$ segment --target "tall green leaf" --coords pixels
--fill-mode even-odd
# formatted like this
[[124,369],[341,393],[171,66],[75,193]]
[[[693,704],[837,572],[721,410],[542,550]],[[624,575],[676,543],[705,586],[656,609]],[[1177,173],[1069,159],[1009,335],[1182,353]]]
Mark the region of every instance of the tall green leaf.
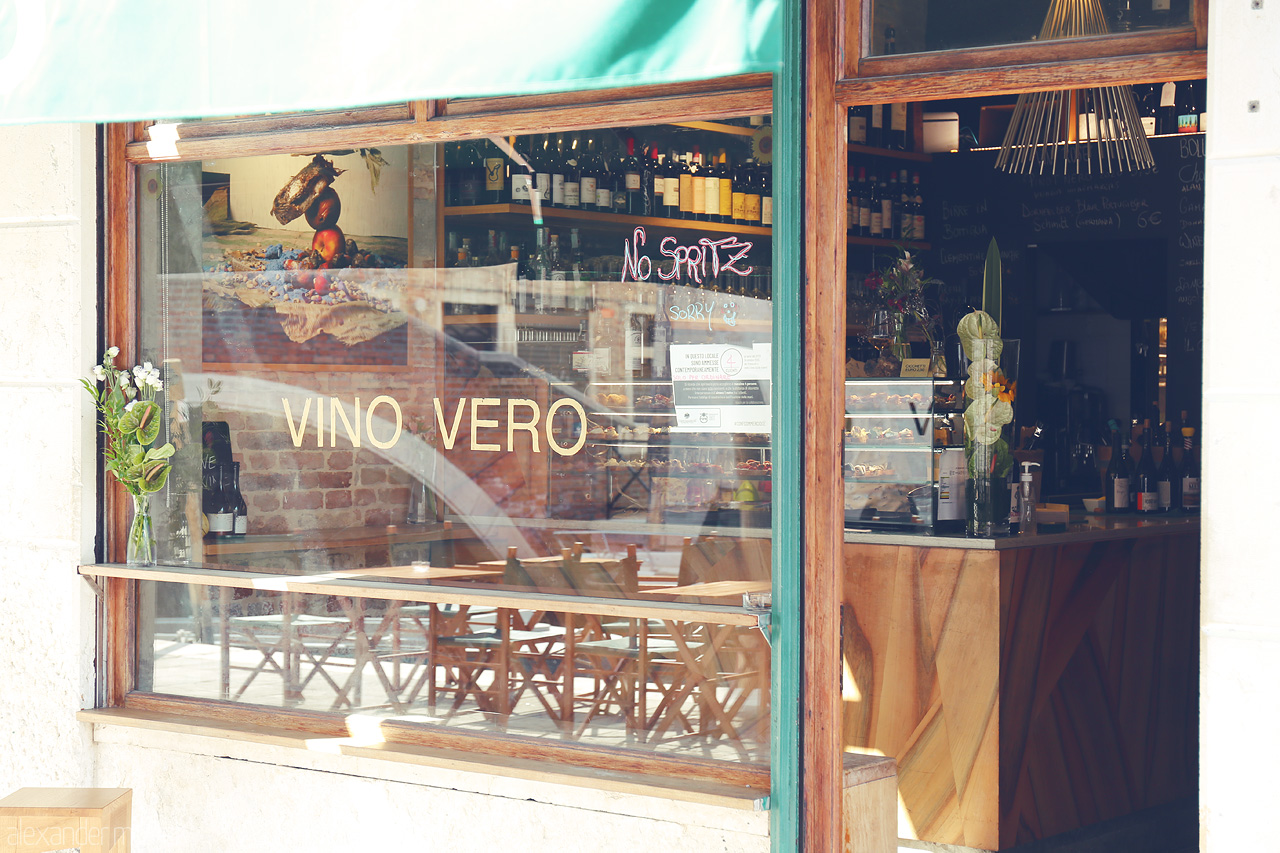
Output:
[[982,308],[996,323],[998,327],[1002,326],[1002,275],[1000,254],[995,237],[989,243],[984,271],[983,286]]

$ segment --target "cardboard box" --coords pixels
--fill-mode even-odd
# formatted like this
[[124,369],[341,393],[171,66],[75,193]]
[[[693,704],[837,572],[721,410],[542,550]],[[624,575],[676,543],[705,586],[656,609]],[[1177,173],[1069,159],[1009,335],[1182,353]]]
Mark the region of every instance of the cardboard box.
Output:
[[957,151],[959,146],[959,115],[955,112],[924,113],[923,121],[924,151],[928,153],[951,152]]

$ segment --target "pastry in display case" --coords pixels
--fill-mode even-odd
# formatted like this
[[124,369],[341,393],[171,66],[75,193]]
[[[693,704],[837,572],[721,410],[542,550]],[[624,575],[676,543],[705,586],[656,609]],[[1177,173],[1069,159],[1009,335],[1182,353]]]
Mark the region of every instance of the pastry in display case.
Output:
[[962,518],[961,483],[956,482],[957,456],[963,472],[963,429],[956,397],[956,383],[938,379],[867,378],[850,379],[845,382],[844,477],[846,527],[859,528],[887,526],[933,530],[938,523]]

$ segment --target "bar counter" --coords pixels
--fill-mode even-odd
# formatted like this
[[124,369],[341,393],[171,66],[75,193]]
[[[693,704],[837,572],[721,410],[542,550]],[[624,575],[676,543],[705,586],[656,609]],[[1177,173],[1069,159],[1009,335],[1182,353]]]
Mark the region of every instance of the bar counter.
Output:
[[846,750],[893,756],[899,766],[900,837],[997,851],[1195,795],[1198,769],[1197,701],[1200,520],[1193,516],[1152,519],[1073,515],[1071,524],[1042,527],[1040,534],[988,540],[915,534],[846,531],[842,618],[844,737]]

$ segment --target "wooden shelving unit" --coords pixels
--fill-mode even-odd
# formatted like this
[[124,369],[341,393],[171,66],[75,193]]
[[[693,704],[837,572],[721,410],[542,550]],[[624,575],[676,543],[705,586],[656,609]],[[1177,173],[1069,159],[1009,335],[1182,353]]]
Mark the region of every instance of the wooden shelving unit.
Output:
[[[587,210],[549,207],[541,207],[541,213],[544,223],[562,223],[567,224],[586,223],[625,230],[637,227],[656,228],[679,231],[712,232],[741,235],[771,236],[772,227],[646,216],[635,216]],[[532,206],[519,204],[491,204],[484,205],[444,207],[443,212],[445,217],[518,217],[532,221]]]
[[892,248],[899,247],[920,250],[931,250],[931,243],[927,242],[897,240],[849,235],[847,239],[849,245]]
[[879,148],[853,143],[847,143],[849,154],[859,154],[924,163],[932,162],[933,156],[927,153]]

